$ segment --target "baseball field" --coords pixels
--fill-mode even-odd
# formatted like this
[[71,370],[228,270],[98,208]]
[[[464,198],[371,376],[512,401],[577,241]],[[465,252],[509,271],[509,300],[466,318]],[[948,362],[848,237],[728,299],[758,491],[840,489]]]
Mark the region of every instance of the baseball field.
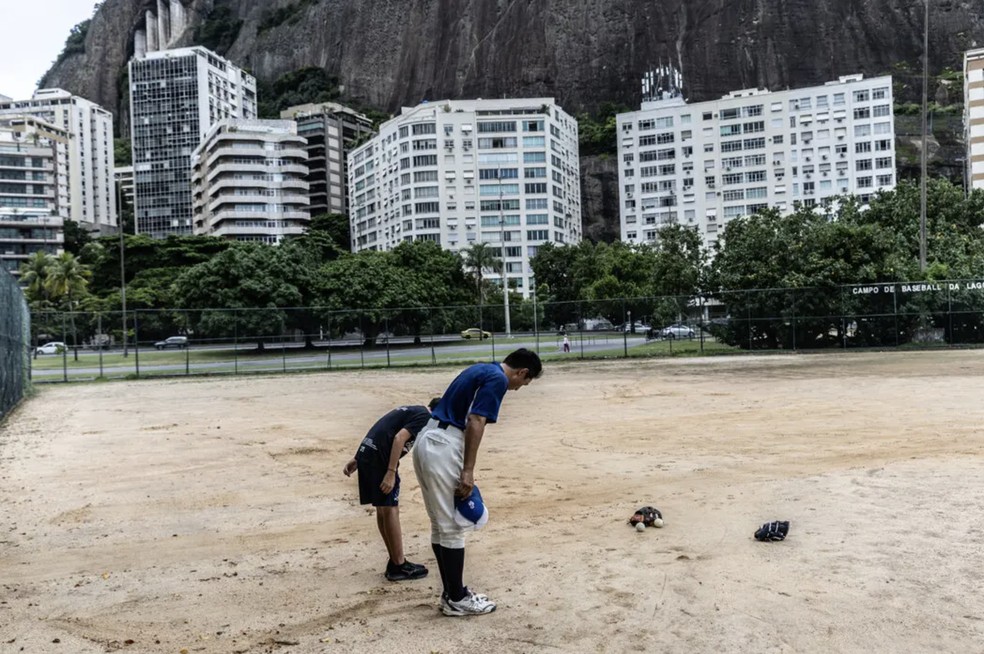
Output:
[[[488,616],[449,619],[438,612],[439,581],[429,546],[429,528],[409,458],[403,464],[402,520],[408,559],[432,566],[431,577],[414,582],[387,583],[382,574],[386,556],[371,513],[358,504],[356,482],[340,472],[372,421],[397,404],[424,403],[443,390],[458,368],[331,372],[280,376],[181,379],[43,386],[0,430],[0,652],[83,654],[122,651],[145,653],[498,652],[978,652],[984,639],[984,567],[984,351],[935,351],[549,363],[542,379],[506,397],[499,423],[486,430],[476,474],[492,518],[469,542],[464,580],[499,603]],[[637,532],[625,522],[643,504],[662,509],[666,526]],[[790,520],[789,537],[784,542],[758,543],[751,535],[764,521]]]

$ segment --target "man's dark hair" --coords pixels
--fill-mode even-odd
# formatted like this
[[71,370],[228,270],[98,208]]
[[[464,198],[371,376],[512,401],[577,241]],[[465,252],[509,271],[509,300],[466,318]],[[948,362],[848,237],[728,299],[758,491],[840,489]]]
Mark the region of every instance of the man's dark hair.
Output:
[[428,407],[431,411],[433,411],[439,403],[441,399],[441,397],[435,397],[429,402]]
[[542,363],[538,355],[534,351],[524,348],[520,348],[509,354],[503,361],[503,363],[514,369],[528,369],[530,379],[536,379],[542,374]]

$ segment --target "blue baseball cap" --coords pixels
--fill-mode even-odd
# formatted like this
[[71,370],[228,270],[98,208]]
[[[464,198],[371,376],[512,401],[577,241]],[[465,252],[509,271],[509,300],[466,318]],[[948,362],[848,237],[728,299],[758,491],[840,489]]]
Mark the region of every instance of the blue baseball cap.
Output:
[[455,498],[455,520],[458,525],[462,527],[477,529],[485,525],[488,521],[489,516],[488,511],[483,502],[479,489],[477,485],[473,485],[471,492],[466,498]]

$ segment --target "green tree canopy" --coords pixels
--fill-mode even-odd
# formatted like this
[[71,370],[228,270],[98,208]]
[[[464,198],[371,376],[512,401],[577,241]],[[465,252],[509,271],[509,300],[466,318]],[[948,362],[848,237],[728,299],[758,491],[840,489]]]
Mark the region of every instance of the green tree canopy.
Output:
[[203,262],[193,266],[181,274],[174,283],[174,293],[179,306],[193,310],[192,322],[197,334],[211,336],[229,336],[237,333],[240,339],[258,338],[262,348],[262,337],[278,336],[284,333],[288,322],[288,315],[284,308],[301,306],[303,295],[295,282],[304,276],[300,264],[285,249],[250,243],[236,243]]

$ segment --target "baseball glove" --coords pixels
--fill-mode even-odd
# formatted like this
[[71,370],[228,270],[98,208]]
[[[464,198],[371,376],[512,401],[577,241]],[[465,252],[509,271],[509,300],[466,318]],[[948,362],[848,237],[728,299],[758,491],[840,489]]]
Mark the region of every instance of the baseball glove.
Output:
[[783,541],[788,534],[789,526],[789,521],[774,521],[765,524],[756,531],[754,535],[755,539],[761,541]]
[[637,510],[629,520],[629,524],[633,526],[641,522],[647,527],[653,526],[656,519],[662,519],[662,513],[657,509],[650,506],[646,506]]

